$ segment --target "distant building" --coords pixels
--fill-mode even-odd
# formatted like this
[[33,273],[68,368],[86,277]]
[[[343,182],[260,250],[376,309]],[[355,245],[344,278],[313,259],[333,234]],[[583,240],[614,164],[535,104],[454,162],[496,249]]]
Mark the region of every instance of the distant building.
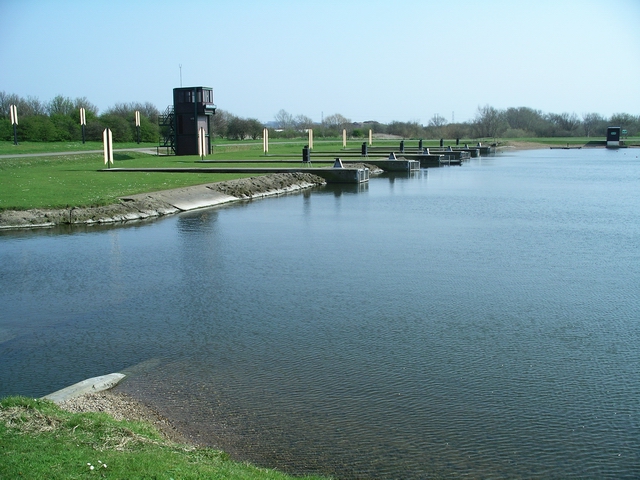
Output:
[[621,127],[608,127],[607,129],[606,146],[609,148],[615,148],[620,147]]

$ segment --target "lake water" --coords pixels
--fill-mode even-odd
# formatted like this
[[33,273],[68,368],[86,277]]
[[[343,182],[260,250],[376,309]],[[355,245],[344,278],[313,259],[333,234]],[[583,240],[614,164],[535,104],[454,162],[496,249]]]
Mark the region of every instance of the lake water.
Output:
[[377,177],[365,186],[328,187],[289,196],[183,214],[134,226],[0,233],[0,394],[43,395],[86,378],[121,371],[131,374],[118,388],[153,405],[193,438],[231,453],[233,457],[294,473],[320,473],[344,478],[509,477],[637,478],[640,474],[640,167],[639,150],[528,150],[473,160],[460,167],[423,170],[416,174]]

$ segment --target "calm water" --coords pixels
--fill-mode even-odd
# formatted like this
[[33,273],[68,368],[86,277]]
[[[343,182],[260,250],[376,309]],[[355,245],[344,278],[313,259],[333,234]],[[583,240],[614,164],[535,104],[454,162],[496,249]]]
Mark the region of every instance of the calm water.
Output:
[[2,233],[0,239],[0,393],[40,396],[88,377],[119,371],[131,373],[120,389],[156,406],[195,439],[228,451],[237,458],[295,473],[333,474],[340,478],[511,477],[633,478],[640,474],[640,151],[540,150],[476,159],[460,167],[423,170],[419,175],[373,178],[368,186],[327,188],[302,194],[180,215],[158,221],[120,228]]

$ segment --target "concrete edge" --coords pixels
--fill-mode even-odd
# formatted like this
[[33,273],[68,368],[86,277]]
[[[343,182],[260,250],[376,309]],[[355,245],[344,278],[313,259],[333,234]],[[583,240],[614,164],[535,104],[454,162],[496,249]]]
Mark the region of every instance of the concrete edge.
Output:
[[126,375],[119,373],[111,373],[111,374],[90,378],[42,397],[44,399],[50,400],[57,404],[59,404],[67,400],[89,393],[94,393],[110,389],[117,385]]

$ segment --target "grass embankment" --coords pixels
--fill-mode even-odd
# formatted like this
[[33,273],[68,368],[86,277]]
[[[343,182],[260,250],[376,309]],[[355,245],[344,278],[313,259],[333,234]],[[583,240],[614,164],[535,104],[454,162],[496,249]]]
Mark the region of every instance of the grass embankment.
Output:
[[168,441],[151,425],[141,422],[117,421],[105,413],[87,413],[77,414],[64,411],[51,402],[20,397],[9,397],[0,401],[0,478],[57,479],[104,478],[123,479],[153,478],[162,479],[268,479],[273,480],[294,478],[276,471],[264,469],[230,460],[225,453],[211,449],[179,444]]
[[[108,173],[100,171],[105,168],[101,152],[44,156],[20,156],[0,159],[0,210],[24,210],[37,208],[48,209],[107,205],[117,203],[119,197],[123,196],[253,176],[249,174],[172,173],[138,172]],[[234,166],[229,164],[196,164],[198,157],[155,156],[136,151],[114,152],[114,167],[140,168],[145,167],[189,167]],[[282,166],[274,156],[264,157],[260,145],[247,145],[231,147],[229,152],[221,151],[207,157],[207,159],[254,159],[260,163],[242,165],[243,167],[260,166]],[[18,148],[24,147],[27,153],[44,153],[32,151],[41,149],[42,145],[20,145],[16,147],[0,144],[0,155],[26,153]],[[300,146],[285,145],[282,149],[285,155],[289,150],[300,152]],[[68,144],[64,148],[57,145],[52,150],[63,152],[71,151]]]
[[[8,158],[0,158],[0,210],[56,209],[61,208],[100,206],[118,203],[118,197],[246,177],[252,174],[164,173],[137,172],[105,173],[102,153],[90,153],[91,149],[102,151],[102,142],[59,142],[55,143],[27,142],[16,145],[6,141],[0,143],[0,155],[12,155]],[[271,140],[268,156],[263,155],[262,141],[226,142],[222,140],[214,143],[214,154],[207,156],[207,160],[218,160],[219,164],[197,164],[198,156],[158,156],[138,151],[120,151],[114,153],[114,167],[140,168],[145,167],[190,167],[235,166],[223,160],[255,160],[256,163],[241,164],[243,167],[260,166],[282,166],[277,160],[301,158],[301,150],[307,138],[288,140]],[[330,165],[330,158],[313,159],[313,154],[342,151],[342,139],[316,139],[312,153],[313,167]],[[546,145],[582,145],[590,139],[582,138],[527,139],[512,140],[540,143],[542,148]],[[155,150],[155,144],[114,144],[114,149],[130,149],[143,148]],[[372,145],[398,147],[399,139],[383,140],[375,139]],[[365,139],[349,139],[347,148],[358,152]],[[425,147],[439,147],[439,140],[423,141]],[[419,140],[405,140],[407,148],[416,148]],[[460,144],[476,145],[477,140],[461,139]],[[20,156],[27,154],[46,154],[51,152],[51,156]],[[61,154],[61,152],[84,152],[71,154]],[[455,144],[449,140],[444,145]],[[484,144],[494,140],[483,140]]]

